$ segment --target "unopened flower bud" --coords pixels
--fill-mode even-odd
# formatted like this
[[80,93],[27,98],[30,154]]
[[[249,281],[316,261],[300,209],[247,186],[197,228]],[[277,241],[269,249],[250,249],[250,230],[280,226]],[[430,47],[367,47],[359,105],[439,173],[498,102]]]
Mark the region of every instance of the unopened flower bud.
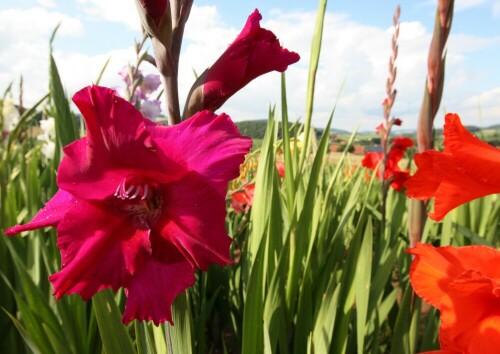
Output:
[[261,75],[275,70],[281,72],[285,71],[288,66],[299,60],[299,55],[282,47],[276,36],[270,31],[260,27],[260,21],[262,17],[258,10],[255,10],[248,18],[245,26],[239,35],[215,63],[200,76],[193,86],[189,95],[184,114],[184,118],[191,116],[195,112],[205,109],[215,111],[230,97],[254,79]]
[[161,42],[164,43],[171,41],[171,21],[168,0],[136,0],[136,3],[142,26],[147,33]]

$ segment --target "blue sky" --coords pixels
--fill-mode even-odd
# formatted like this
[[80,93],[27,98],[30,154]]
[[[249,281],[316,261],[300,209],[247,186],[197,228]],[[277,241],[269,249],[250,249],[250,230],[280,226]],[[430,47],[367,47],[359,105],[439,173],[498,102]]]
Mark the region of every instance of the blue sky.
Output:
[[[33,102],[47,91],[48,41],[51,31],[58,22],[63,22],[54,45],[55,54],[68,95],[93,82],[105,60],[112,57],[101,84],[117,88],[121,85],[117,71],[127,63],[134,61],[133,40],[140,38],[139,25],[133,0],[1,0],[0,8],[0,91],[23,73],[26,102]],[[392,15],[398,1],[332,1],[328,3],[322,56],[318,76],[314,125],[324,126],[344,80],[346,84],[341,94],[333,124],[337,128],[352,130],[359,123],[361,130],[372,130],[382,118],[381,102],[384,97],[384,87],[389,57]],[[187,26],[180,73],[180,96],[185,96],[193,81],[192,69],[201,72],[214,61],[237,35],[249,14],[258,7],[263,16],[262,26],[275,32],[285,46],[301,54],[301,61],[288,69],[287,76],[291,118],[303,117],[309,52],[317,2],[310,0],[195,0],[192,14]],[[466,124],[487,125],[500,123],[500,6],[500,0],[457,0],[449,46],[444,98],[436,124],[441,125],[445,111],[458,112]],[[434,23],[436,0],[399,1],[402,8],[397,81],[398,96],[392,113],[404,120],[404,129],[415,127],[424,88],[427,52]],[[228,101],[222,109],[236,120],[260,119],[266,116],[269,105],[279,102],[279,74],[271,73],[256,80]],[[153,67],[143,67],[145,72],[155,72]]]

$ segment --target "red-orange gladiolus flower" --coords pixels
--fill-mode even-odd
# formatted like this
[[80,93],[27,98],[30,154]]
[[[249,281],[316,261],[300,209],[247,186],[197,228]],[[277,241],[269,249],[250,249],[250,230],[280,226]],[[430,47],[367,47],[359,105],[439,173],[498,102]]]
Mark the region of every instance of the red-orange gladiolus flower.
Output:
[[285,166],[284,162],[280,161],[277,161],[275,165],[279,176],[282,178],[285,176]]
[[410,279],[416,293],[440,311],[441,324],[439,332],[441,351],[432,353],[458,353],[477,354],[492,353],[493,348],[500,348],[500,252],[492,248],[483,246],[451,247],[443,247],[435,248],[430,245],[420,243],[406,251],[415,256],[410,268]]
[[[398,164],[401,159],[402,159],[407,148],[413,146],[413,142],[411,139],[404,137],[396,137],[393,141],[386,163],[384,174],[384,179],[387,181],[391,180],[391,187],[397,191],[400,191],[403,187],[403,185],[409,175],[409,170],[401,170]],[[383,160],[384,156],[383,152],[370,152],[372,153],[367,153],[362,161],[362,165],[367,168],[374,170],[378,167],[379,163]],[[378,170],[378,176],[381,180],[382,175],[380,167]]]
[[231,206],[235,212],[238,214],[244,211],[248,211],[253,203],[255,189],[255,185],[256,184],[252,183],[247,185],[241,190],[237,191],[232,194],[231,201]]
[[461,123],[460,118],[457,114],[447,114],[445,118],[444,134],[445,138],[444,145],[444,152],[431,150],[415,155],[414,159],[419,170],[404,183],[407,188],[406,194],[411,198],[426,200],[435,197],[434,211],[428,216],[439,222],[449,211],[462,204],[477,198],[496,193],[500,193],[500,150],[478,139],[465,129]]

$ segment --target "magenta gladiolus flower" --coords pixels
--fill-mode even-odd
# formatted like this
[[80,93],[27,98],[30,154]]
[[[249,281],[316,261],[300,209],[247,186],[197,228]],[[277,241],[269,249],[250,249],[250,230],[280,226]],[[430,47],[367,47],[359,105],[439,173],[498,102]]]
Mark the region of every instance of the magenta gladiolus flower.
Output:
[[77,292],[86,301],[103,288],[111,288],[115,291],[123,287],[128,298],[122,320],[127,323],[134,319],[151,320],[157,325],[166,320],[172,322],[170,306],[175,297],[194,283],[194,270],[198,268],[205,270],[213,263],[224,265],[231,263],[228,252],[231,241],[225,230],[226,203],[225,198],[228,181],[238,176],[239,168],[251,146],[251,139],[242,136],[226,114],[216,115],[208,111],[200,112],[179,125],[168,127],[148,121],[129,103],[117,96],[113,90],[92,85],[76,93],[73,100],[82,113],[86,123],[87,135],[64,148],[64,157],[59,167],[57,179],[59,190],[31,222],[6,229],[8,235],[49,226],[57,227],[58,241],[62,259],[62,270],[50,276],[56,298]]
[[287,67],[300,59],[299,55],[282,47],[273,32],[260,27],[261,13],[256,9],[248,18],[246,23],[240,34],[215,63],[202,75],[194,86],[186,105],[189,109],[187,115],[202,109],[216,110],[228,99],[234,94],[254,79],[266,73],[273,71],[284,72]]
[[257,9],[249,16],[241,33],[222,55],[207,71],[203,88],[204,100],[203,105],[204,109],[216,110],[231,96],[257,77],[274,70],[281,72],[285,71],[287,67],[301,59],[297,53],[289,51],[281,46],[276,36],[270,31],[260,27],[261,15]]

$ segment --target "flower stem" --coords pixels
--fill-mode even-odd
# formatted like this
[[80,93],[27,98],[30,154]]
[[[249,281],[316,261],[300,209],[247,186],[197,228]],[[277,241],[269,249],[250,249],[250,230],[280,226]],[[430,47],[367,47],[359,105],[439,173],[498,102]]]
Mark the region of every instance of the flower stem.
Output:
[[167,105],[168,119],[169,125],[173,125],[177,124],[181,122],[180,108],[179,103],[178,87],[178,83],[177,70],[175,70],[175,73],[169,72],[169,75],[162,75],[162,82],[165,89],[164,93]]
[[[433,127],[434,119],[440,105],[444,83],[445,56],[444,52],[446,41],[450,32],[453,15],[454,0],[443,0],[438,2],[436,14],[434,31],[429,51],[428,62],[428,71],[426,87],[418,121],[417,134],[418,150],[420,153],[433,148]],[[426,219],[425,209],[427,204],[424,201],[412,200],[410,204],[409,215],[411,222],[408,223],[409,231],[410,247],[414,247],[421,239]]]
[[391,130],[394,120],[389,118],[395,99],[397,92],[394,88],[394,84],[397,73],[395,63],[398,54],[397,43],[399,32],[399,27],[400,7],[399,4],[396,8],[393,18],[393,23],[394,31],[391,42],[391,48],[392,50],[389,62],[389,75],[386,84],[386,98],[383,103],[384,113],[384,123],[385,129],[380,129],[381,143],[383,151],[383,158],[379,166],[379,171],[382,184],[382,209],[381,213],[382,217],[381,224],[381,233],[385,238],[386,218],[386,202],[388,191],[391,181],[385,179],[385,172],[389,154],[389,139]]

